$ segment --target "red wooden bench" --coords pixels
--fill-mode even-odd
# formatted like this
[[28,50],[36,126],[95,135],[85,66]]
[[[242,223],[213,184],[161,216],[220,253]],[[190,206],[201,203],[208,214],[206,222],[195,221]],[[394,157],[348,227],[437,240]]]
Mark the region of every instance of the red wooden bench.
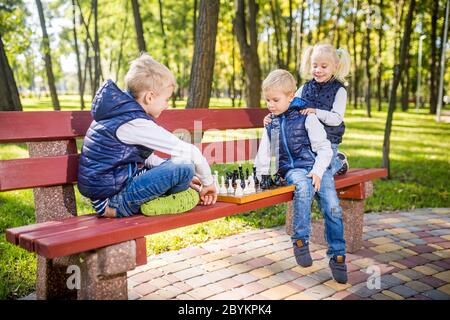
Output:
[[[199,206],[184,214],[149,217],[140,215],[119,219],[100,219],[92,214],[77,217],[74,187],[77,178],[78,160],[76,138],[83,137],[92,120],[89,111],[60,112],[0,112],[0,143],[18,143],[27,142],[30,158],[0,161],[0,191],[33,188],[35,204],[36,224],[7,229],[6,236],[8,241],[38,255],[37,266],[37,299],[69,298],[90,299],[127,299],[127,272],[147,262],[145,236],[151,234],[236,214],[293,200],[292,192],[244,204],[217,203],[207,207]],[[217,130],[259,128],[267,111],[263,109],[198,109],[194,110],[167,110],[158,120],[159,124],[171,131],[181,128],[195,134],[212,129]],[[344,213],[345,235],[349,252],[357,251],[361,247],[364,206],[364,199],[371,194],[371,180],[386,176],[386,169],[353,169],[345,175],[335,178]],[[256,154],[258,142],[256,139],[198,144],[210,163],[226,163],[253,159]],[[68,266],[78,266],[81,285],[76,291],[68,285]],[[323,242],[323,233],[320,222],[313,225],[313,241]],[[290,218],[287,214],[288,234]]]

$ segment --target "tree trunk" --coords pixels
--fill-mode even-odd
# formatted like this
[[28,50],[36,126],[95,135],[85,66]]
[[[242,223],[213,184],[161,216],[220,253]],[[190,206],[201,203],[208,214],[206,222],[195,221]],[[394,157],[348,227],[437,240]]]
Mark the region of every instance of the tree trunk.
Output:
[[393,113],[395,108],[396,100],[396,92],[400,81],[400,77],[403,71],[405,63],[406,55],[409,47],[412,25],[413,15],[415,7],[415,0],[409,0],[409,6],[408,13],[407,17],[405,21],[403,37],[401,44],[400,51],[400,58],[398,63],[394,67],[394,73],[392,86],[390,95],[388,111],[386,122],[383,146],[383,157],[382,166],[388,170],[388,178],[392,177],[391,176],[389,155],[390,149],[390,137],[392,125]]
[[402,111],[407,111],[408,109],[409,101],[410,81],[409,70],[411,57],[408,53],[406,58],[405,65],[405,71],[403,72],[402,83],[402,92],[401,107]]
[[335,38],[336,40],[336,48],[339,48],[340,46],[340,30],[338,25],[341,17],[344,5],[344,0],[338,2],[338,10],[336,18],[334,23],[333,32],[333,40],[331,41],[333,44]]
[[[352,12],[352,31],[351,29],[353,44],[353,59],[354,57],[353,70],[354,74],[353,79],[353,94],[354,92],[353,99],[354,99],[353,104],[354,109],[358,108],[357,107],[357,102],[359,94],[358,89],[359,80],[358,77],[357,56],[357,50],[356,52],[357,44],[356,40],[357,28],[357,14],[354,12]],[[359,9],[359,0],[354,0],[354,6],[357,13]]]
[[193,41],[194,45],[196,41],[196,36],[197,18],[198,4],[198,0],[194,0],[194,6],[193,23]]
[[146,46],[144,38],[143,27],[140,13],[138,0],[132,0],[133,13],[135,25],[135,29],[139,51],[142,53],[142,52],[146,52]]
[[99,87],[101,79],[103,79],[101,68],[100,53],[100,48],[98,30],[98,0],[92,0],[92,5],[94,13],[94,90],[93,95],[95,95],[95,93]]
[[366,55],[365,62],[367,83],[366,100],[366,107],[367,115],[370,119],[371,115],[371,87],[370,64],[371,53],[370,40],[370,33],[372,27],[371,20],[371,8],[372,4],[371,0],[368,1],[369,5],[369,9],[366,18],[366,28],[367,26],[366,34],[366,48],[365,57]]
[[323,4],[323,0],[320,0],[319,7],[319,14],[317,24],[317,31],[316,42],[319,42],[321,39],[321,30],[322,22]]
[[243,65],[243,71],[246,76],[246,103],[247,107],[260,107],[261,93],[261,72],[259,59],[257,50],[258,46],[257,34],[257,16],[259,8],[255,0],[248,0],[249,16],[249,26],[250,42],[248,43],[247,38],[245,4],[244,0],[237,0],[236,15],[233,21],[233,30],[237,37],[240,49],[240,54]]
[[[302,55],[303,48],[303,44],[304,20],[304,0],[301,0],[301,2],[299,6],[299,8],[301,12],[300,17],[298,39],[298,44],[299,48],[298,50],[298,54],[296,54],[296,58]],[[296,64],[297,76],[297,83],[301,83],[302,78],[300,68],[301,62],[299,58]]]
[[163,39],[163,63],[168,67],[169,65],[168,56],[167,37],[166,37],[164,21],[163,16],[163,5],[161,0],[158,0],[159,6],[160,25],[162,37]]
[[211,92],[212,83],[215,59],[215,48],[217,31],[219,8],[219,0],[200,0],[199,14],[193,60],[190,77],[189,90],[189,95],[186,108],[208,108]]
[[432,26],[430,38],[431,52],[431,63],[429,68],[430,72],[430,88],[429,92],[430,96],[430,114],[436,114],[437,108],[437,98],[438,76],[438,61],[437,34],[437,26],[439,15],[439,1],[433,1],[432,17],[431,22]]
[[44,54],[44,58],[48,83],[49,88],[54,109],[55,110],[60,110],[60,106],[56,89],[55,85],[55,81],[53,72],[50,51],[49,38],[47,32],[42,4],[40,0],[35,0],[37,7],[41,26],[42,32],[43,41],[42,42]]
[[382,52],[383,48],[382,44],[383,38],[383,31],[382,26],[384,21],[383,6],[383,0],[380,0],[379,7],[380,7],[381,23],[378,30],[378,53],[377,62],[378,66],[377,75],[377,95],[378,111],[381,111],[382,103],[382,90],[381,86],[382,72]]
[[75,0],[72,0],[73,23],[73,32],[75,48],[75,52],[77,61],[77,65],[78,87],[79,91],[81,106],[81,110],[85,110],[84,93],[84,89],[82,85],[83,84],[82,73],[80,56],[76,26],[76,9]]
[[2,39],[0,33],[0,111],[22,111],[22,107],[15,79],[7,58]]
[[127,0],[125,3],[125,18],[120,40],[120,45],[118,57],[117,61],[116,74],[115,80],[118,81],[119,79],[120,72],[122,59],[123,57],[123,47],[125,40],[125,34],[127,29],[128,21],[129,2]]
[[280,32],[281,34],[279,19],[278,20],[279,14],[279,6],[278,1],[275,0],[275,5],[274,5],[272,0],[270,2],[270,8],[274,29],[276,51],[277,67],[280,68],[285,69],[285,68],[282,56],[282,46]]
[[288,70],[289,70],[291,52],[292,42],[292,27],[293,23],[292,8],[292,0],[289,0],[289,17],[288,22],[287,41],[287,50],[286,63],[285,65]]

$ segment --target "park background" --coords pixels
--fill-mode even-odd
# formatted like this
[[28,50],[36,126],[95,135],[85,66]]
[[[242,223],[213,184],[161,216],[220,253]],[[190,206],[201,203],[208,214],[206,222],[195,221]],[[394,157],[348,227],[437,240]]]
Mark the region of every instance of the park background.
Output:
[[[175,74],[179,87],[172,99],[171,108],[228,108],[265,107],[260,88],[262,79],[274,68],[283,68],[293,72],[300,86],[308,77],[299,73],[301,51],[309,45],[325,42],[347,49],[352,56],[352,69],[346,85],[349,94],[345,119],[347,129],[341,149],[348,155],[351,167],[389,167],[389,179],[375,181],[374,196],[366,202],[366,212],[435,207],[450,207],[448,187],[450,146],[449,105],[444,102],[450,94],[450,66],[446,62],[449,52],[445,19],[447,0],[366,0],[240,0],[236,1],[116,0],[81,0],[61,1],[1,0],[0,8],[0,111],[89,110],[93,95],[103,80],[112,79],[121,86],[130,61],[145,51],[168,66]],[[27,295],[35,289],[35,256],[6,242],[4,231],[8,228],[35,222],[32,189],[0,193],[0,299],[14,299]],[[147,237],[148,254],[156,254],[255,228],[265,228],[284,224],[285,204],[271,207]],[[0,160],[28,157],[27,145],[23,144],[0,144]],[[226,133],[229,139],[238,139],[261,136],[261,130],[240,130]],[[78,214],[92,213],[91,205],[77,193]],[[218,132],[207,132],[203,141],[221,140]],[[230,165],[216,165],[212,167],[223,173]]]

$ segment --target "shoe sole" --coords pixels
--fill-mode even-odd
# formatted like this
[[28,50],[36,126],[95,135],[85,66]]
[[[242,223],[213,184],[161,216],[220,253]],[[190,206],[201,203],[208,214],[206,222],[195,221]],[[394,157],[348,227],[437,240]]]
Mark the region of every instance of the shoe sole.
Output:
[[167,214],[176,214],[185,212],[189,211],[195,207],[199,202],[200,198],[197,192],[190,188],[186,190],[175,194],[174,194],[157,198],[146,203],[141,206],[141,213],[147,216],[151,216]]

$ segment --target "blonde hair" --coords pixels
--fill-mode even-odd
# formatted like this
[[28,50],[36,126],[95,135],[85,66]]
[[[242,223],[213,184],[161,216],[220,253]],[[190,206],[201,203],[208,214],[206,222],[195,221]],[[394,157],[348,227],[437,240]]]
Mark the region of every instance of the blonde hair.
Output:
[[330,58],[336,65],[336,69],[333,75],[334,78],[344,83],[350,71],[351,57],[347,50],[342,48],[337,49],[333,46],[329,44],[317,44],[314,46],[308,46],[304,51],[302,56],[301,67],[301,72],[305,77],[312,78],[311,64],[313,56],[326,56]]
[[159,94],[160,91],[167,87],[172,86],[175,91],[177,86],[175,77],[169,69],[164,65],[152,58],[149,54],[144,52],[141,56],[130,63],[130,67],[125,77],[125,84],[126,90],[130,92],[135,98],[139,98],[139,94],[143,91],[148,90],[152,90],[155,94]]
[[262,84],[262,88],[263,94],[269,90],[276,89],[280,90],[287,95],[296,92],[296,83],[295,79],[291,73],[285,70],[281,69],[277,69],[270,72]]

